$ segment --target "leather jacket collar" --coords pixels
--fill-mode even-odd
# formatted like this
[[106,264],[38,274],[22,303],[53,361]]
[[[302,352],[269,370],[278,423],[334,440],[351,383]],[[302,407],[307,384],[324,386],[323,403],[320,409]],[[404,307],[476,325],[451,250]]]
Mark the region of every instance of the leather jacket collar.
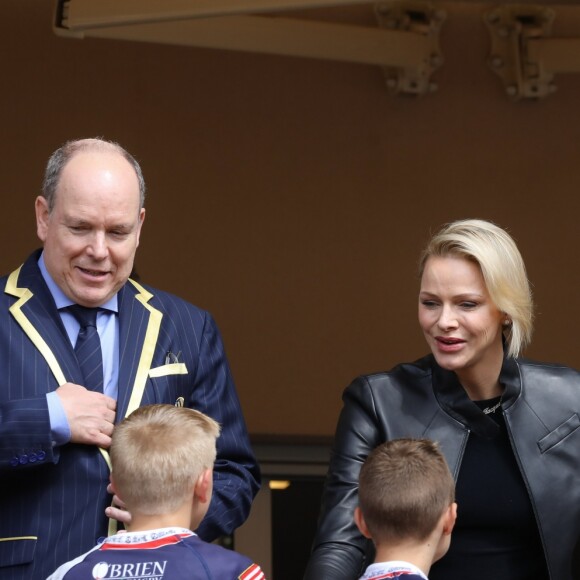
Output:
[[[465,390],[461,385],[455,373],[441,368],[432,357],[432,373],[434,393],[440,405],[446,412],[465,426],[474,433],[485,438],[494,438],[499,435],[500,429],[496,421],[481,411],[469,398]],[[504,357],[502,368],[500,374],[499,380],[505,389],[502,400],[502,407],[509,407],[521,393],[521,382],[518,367],[513,358]]]

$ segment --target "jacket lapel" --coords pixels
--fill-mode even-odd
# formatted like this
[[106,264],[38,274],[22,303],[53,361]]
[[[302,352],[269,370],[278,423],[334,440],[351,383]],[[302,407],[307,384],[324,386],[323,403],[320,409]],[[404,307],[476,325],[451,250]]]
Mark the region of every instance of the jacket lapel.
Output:
[[[68,381],[83,385],[82,374],[71,344],[51,294],[45,283],[37,263],[41,251],[37,251],[8,277],[5,292],[17,298],[10,308],[13,317],[46,361],[59,387]],[[140,403],[147,378],[159,330],[162,314],[146,303],[153,295],[135,283],[138,293],[120,291],[120,345],[119,394],[117,420],[121,419]],[[109,519],[108,534],[113,535],[117,530],[117,521]],[[98,449],[110,469],[110,459],[106,450]],[[133,385],[129,389],[123,385]]]
[[119,293],[119,380],[117,421],[119,421],[128,415],[140,405],[142,401],[159,335],[163,314],[149,303],[153,295],[141,285],[130,279]]
[[10,312],[23,331],[43,357],[48,365],[55,379],[58,387],[68,381],[82,384],[82,375],[71,345],[52,297],[37,266],[38,252],[36,252],[19,268],[9,275],[5,289],[6,293],[17,298],[10,308]]
[[[37,264],[40,250],[28,258],[26,262],[8,277],[5,292],[17,298],[10,308],[13,317],[46,361],[58,386],[70,381],[79,384],[83,383],[82,374],[52,296],[43,279]],[[121,420],[141,404],[158,338],[163,314],[148,303],[154,295],[132,279],[119,291],[119,379],[117,420]]]

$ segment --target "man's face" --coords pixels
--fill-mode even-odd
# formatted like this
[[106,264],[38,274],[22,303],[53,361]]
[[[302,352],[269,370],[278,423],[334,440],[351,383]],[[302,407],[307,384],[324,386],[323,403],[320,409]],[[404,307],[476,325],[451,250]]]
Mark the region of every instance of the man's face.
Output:
[[44,244],[44,259],[48,271],[56,283],[69,298],[79,304],[88,307],[98,307],[111,298],[123,285],[131,273],[145,212],[140,206],[138,179],[132,166],[117,152],[90,151],[78,152],[64,167],[57,187],[54,207],[50,214],[45,197],[38,197],[35,204],[38,236]]

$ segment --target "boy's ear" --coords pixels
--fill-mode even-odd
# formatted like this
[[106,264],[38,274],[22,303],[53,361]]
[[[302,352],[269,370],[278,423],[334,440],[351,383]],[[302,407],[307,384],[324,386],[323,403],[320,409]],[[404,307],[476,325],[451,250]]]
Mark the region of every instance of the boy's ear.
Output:
[[363,536],[370,539],[371,535],[369,531],[365,520],[360,507],[356,506],[354,513],[354,520],[359,530]]
[[194,488],[194,495],[197,500],[201,503],[208,503],[211,499],[213,483],[213,471],[211,468],[207,468],[201,473],[196,482]]
[[457,502],[452,502],[447,509],[444,516],[443,527],[443,534],[447,535],[451,534],[456,521],[457,515]]
[[112,472],[111,471],[109,478],[110,479],[111,491],[113,494],[118,495]]

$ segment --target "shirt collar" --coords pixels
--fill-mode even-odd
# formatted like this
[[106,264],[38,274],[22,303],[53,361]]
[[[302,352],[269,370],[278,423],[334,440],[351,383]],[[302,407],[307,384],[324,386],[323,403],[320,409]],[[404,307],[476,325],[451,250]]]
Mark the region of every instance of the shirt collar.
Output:
[[105,539],[105,543],[125,545],[134,545],[140,543],[147,543],[161,540],[165,538],[182,538],[197,535],[189,529],[178,527],[167,527],[165,528],[160,528],[144,531],[137,532],[121,531],[114,535],[110,536]]
[[[38,266],[58,309],[60,310],[74,304],[74,302],[70,300],[52,278],[47,269],[44,260],[42,252],[38,262]],[[99,308],[117,313],[118,311],[118,295],[117,293],[101,306]]]

